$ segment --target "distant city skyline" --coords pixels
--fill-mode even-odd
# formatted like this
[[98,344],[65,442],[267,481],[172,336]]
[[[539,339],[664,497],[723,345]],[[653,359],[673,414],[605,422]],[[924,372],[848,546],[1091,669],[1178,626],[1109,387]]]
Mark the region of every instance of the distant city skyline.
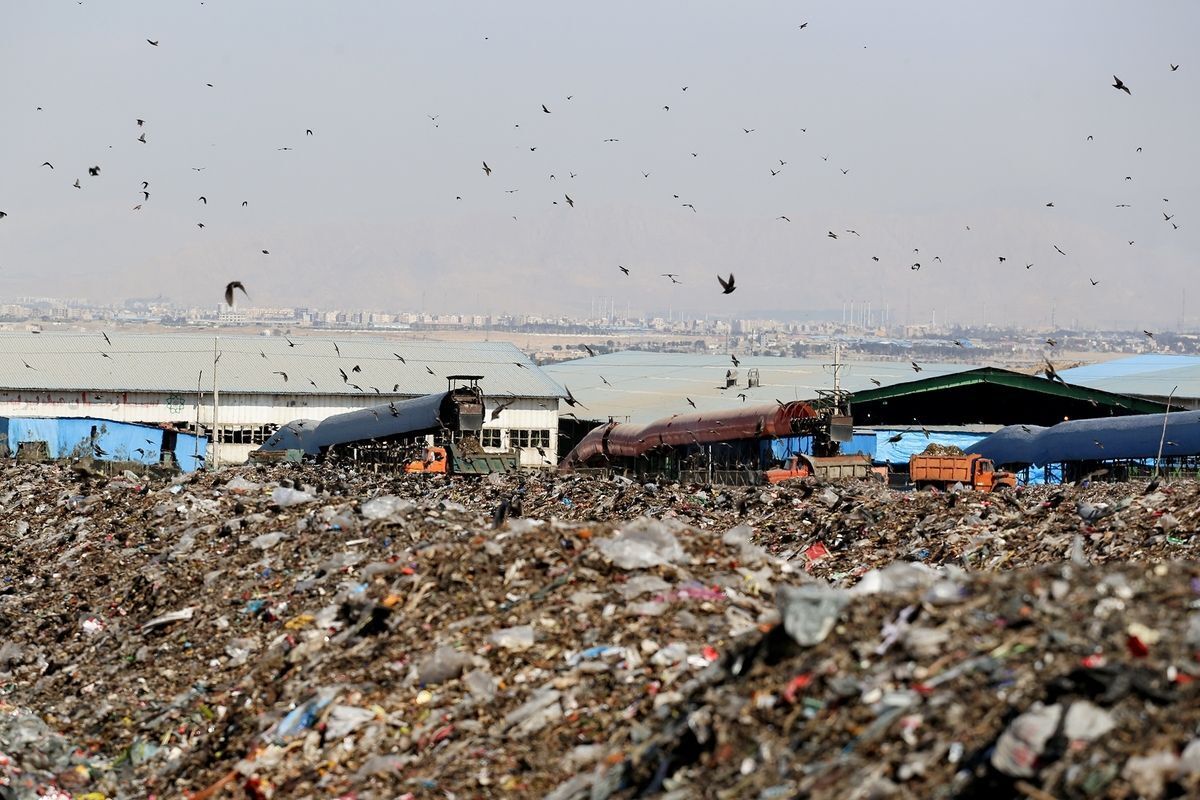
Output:
[[[108,301],[163,292],[185,306],[211,306],[228,280],[244,280],[253,302],[268,306],[418,308],[475,313],[585,314],[596,297],[613,297],[618,309],[740,317],[836,310],[853,300],[891,309],[895,320],[955,319],[995,324],[1043,324],[1053,318],[1091,328],[1168,329],[1190,321],[1185,291],[1200,263],[1200,63],[1189,63],[1200,6],[1179,0],[1130,9],[1115,2],[986,6],[939,0],[913,5],[761,2],[732,7],[710,0],[680,6],[622,0],[596,8],[552,3],[334,6],[312,2],[170,4],[131,0],[116,5],[18,3],[0,30],[0,103],[6,110],[0,188],[0,298],[57,292]],[[736,273],[737,293],[722,296],[715,275]],[[1112,87],[1114,73],[1130,88],[1129,95]]]

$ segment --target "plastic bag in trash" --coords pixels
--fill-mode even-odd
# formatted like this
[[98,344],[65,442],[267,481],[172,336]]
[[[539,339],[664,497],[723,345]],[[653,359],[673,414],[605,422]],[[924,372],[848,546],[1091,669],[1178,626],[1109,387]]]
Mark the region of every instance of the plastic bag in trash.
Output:
[[532,625],[524,625],[496,630],[488,637],[491,643],[501,648],[509,650],[523,650],[531,648],[535,642],[535,634]]
[[663,522],[647,518],[641,518],[625,526],[612,539],[598,539],[595,546],[618,567],[627,570],[640,569],[687,561],[687,555],[672,532]]
[[361,511],[363,517],[372,520],[387,519],[406,512],[415,508],[415,504],[410,500],[400,498],[393,495],[384,495],[370,500],[362,504]]
[[832,630],[839,614],[849,601],[849,595],[846,591],[829,587],[818,582],[797,587],[787,585],[779,587],[777,594],[777,604],[781,613],[785,630],[800,646],[812,646],[824,640]]
[[286,508],[311,502],[316,499],[314,496],[306,492],[284,487],[276,487],[272,493],[271,498],[274,503],[281,508]]
[[421,683],[429,685],[439,684],[460,676],[465,668],[471,665],[471,657],[448,646],[440,646],[432,653],[419,660],[417,666],[418,678]]

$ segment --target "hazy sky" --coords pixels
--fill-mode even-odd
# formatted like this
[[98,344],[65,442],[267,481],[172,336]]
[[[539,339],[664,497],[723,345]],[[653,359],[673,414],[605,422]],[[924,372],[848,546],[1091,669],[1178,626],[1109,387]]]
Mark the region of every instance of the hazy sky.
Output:
[[[0,234],[0,299],[26,294],[85,297],[97,301],[162,294],[187,304],[216,304],[228,279],[244,280],[255,305],[585,313],[594,297],[613,298],[619,310],[729,315],[839,308],[850,299],[889,306],[896,321],[1046,322],[1174,328],[1200,259],[1200,62],[1190,63],[1200,25],[1200,2],[747,2],[402,2],[8,0],[0,34]],[[738,291],[724,297],[714,275],[733,271]],[[1110,87],[1114,72],[1132,88],[1131,96]],[[679,272],[681,286],[657,275]],[[1200,289],[1187,301],[1200,311]]]

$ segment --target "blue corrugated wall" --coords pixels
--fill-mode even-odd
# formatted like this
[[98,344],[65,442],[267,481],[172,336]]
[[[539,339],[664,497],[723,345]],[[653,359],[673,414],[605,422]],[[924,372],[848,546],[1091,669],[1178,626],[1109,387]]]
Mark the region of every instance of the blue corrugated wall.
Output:
[[[158,463],[163,441],[164,431],[156,427],[108,420],[85,418],[15,418],[0,418],[0,427],[5,433],[4,440],[10,453],[15,454],[20,444],[26,442],[45,441],[50,459],[58,459],[89,456],[97,460],[124,461],[153,465]],[[179,432],[173,452],[182,471],[190,472],[203,466],[202,459],[208,445],[207,438]],[[192,456],[198,450],[201,460]]]

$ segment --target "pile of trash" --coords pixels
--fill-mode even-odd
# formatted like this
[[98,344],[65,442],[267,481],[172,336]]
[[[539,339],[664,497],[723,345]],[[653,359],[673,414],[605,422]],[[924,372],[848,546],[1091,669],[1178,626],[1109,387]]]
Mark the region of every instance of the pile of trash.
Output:
[[964,455],[964,451],[958,445],[943,444],[932,442],[922,451],[921,455],[942,456],[959,456]]
[[1157,796],[1196,790],[1200,721],[1200,567],[1194,562],[1200,491],[1193,485],[1038,490],[1013,496],[904,494],[865,484],[703,490],[595,479],[507,476],[471,481],[277,465],[150,481],[131,473],[105,480],[56,465],[19,465],[0,480],[0,797],[384,798],[483,797],[961,797],[1064,792],[1063,796]]

